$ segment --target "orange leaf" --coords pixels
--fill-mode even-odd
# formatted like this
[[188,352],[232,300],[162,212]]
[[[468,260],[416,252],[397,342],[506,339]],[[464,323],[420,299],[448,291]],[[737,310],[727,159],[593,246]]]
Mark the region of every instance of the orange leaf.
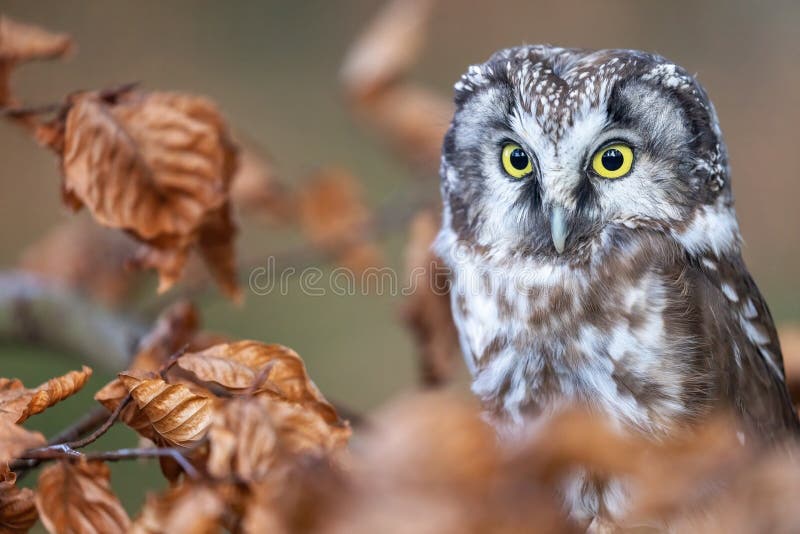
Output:
[[52,533],[97,534],[112,534],[118,532],[126,532],[130,521],[124,509],[112,491],[109,483],[110,473],[107,465],[101,462],[74,462],[60,461],[44,468],[40,474],[36,497],[36,505],[45,528]]
[[132,524],[128,534],[171,534],[175,533],[194,534],[214,534],[220,531],[219,521],[225,509],[225,503],[219,491],[206,486],[196,485],[190,485],[184,482],[182,485],[172,488],[161,494],[148,494],[145,504],[140,514]]
[[17,488],[16,483],[16,475],[3,465],[0,469],[0,532],[10,534],[25,533],[32,527],[38,517],[35,505],[34,492],[28,488]]
[[210,423],[212,414],[210,398],[193,392],[184,384],[168,384],[160,378],[149,378],[127,372],[119,375],[120,381],[130,393],[138,408],[148,421],[158,436],[171,445],[179,447],[190,447],[203,438]]
[[341,74],[343,83],[350,94],[357,98],[366,98],[405,74],[417,58],[423,44],[433,2],[432,0],[396,0],[386,4],[351,48],[345,60]]
[[[283,400],[301,404],[319,413],[326,422],[332,424],[340,423],[334,408],[327,401],[308,375],[304,363],[298,354],[289,348],[275,344],[265,344],[254,341],[240,341],[240,342],[216,345],[199,352],[186,354],[178,360],[178,366],[192,373],[202,381],[215,383],[232,390],[242,390],[255,386],[268,395],[274,395]],[[257,377],[263,380],[265,387],[254,383]]]
[[43,435],[38,432],[29,431],[22,427],[5,418],[0,417],[0,465],[16,458],[21,453],[28,449],[43,446],[46,441]]
[[240,480],[247,481],[257,480],[263,478],[275,462],[277,454],[277,437],[274,429],[270,422],[270,413],[262,402],[253,398],[236,398],[220,404],[215,411],[208,434],[209,444],[208,470],[211,475],[220,478],[235,476]]
[[0,15],[0,107],[6,106],[13,103],[9,86],[9,80],[12,69],[15,64],[32,60],[53,58],[63,56],[71,50],[72,44],[71,38],[65,34],[56,34],[35,26],[19,22],[4,16]]
[[78,392],[85,384],[92,373],[91,368],[84,366],[81,371],[72,371],[60,377],[54,378],[33,389],[26,389],[19,380],[12,380],[0,377],[0,418],[7,417],[11,422],[22,423],[30,416],[40,413],[51,406]]
[[118,303],[128,294],[136,280],[133,272],[126,268],[126,263],[135,253],[136,245],[132,238],[123,233],[97,226],[85,218],[77,218],[58,225],[24,251],[19,263],[22,269],[80,290],[107,303],[114,304]]
[[146,93],[122,89],[115,92],[87,92],[71,96],[63,128],[52,126],[50,130],[64,133],[49,135],[49,145],[61,155],[63,190],[67,203],[75,208],[85,205],[97,221],[103,225],[128,231],[146,245],[136,263],[159,270],[161,291],[167,290],[181,275],[190,249],[198,244],[212,271],[228,293],[233,294],[236,286],[232,241],[235,229],[226,206],[230,182],[236,167],[236,149],[228,135],[226,124],[216,107],[208,99],[180,93]]

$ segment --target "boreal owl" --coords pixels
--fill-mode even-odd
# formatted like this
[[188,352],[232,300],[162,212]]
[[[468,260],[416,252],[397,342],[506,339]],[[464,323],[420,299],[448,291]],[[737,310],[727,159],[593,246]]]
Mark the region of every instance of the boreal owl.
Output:
[[[740,435],[775,441],[798,431],[798,421],[785,384],[781,352],[770,312],[742,259],[740,234],[734,208],[726,150],[714,108],[701,85],[682,68],[659,56],[631,50],[585,50],[540,46],[524,46],[498,51],[485,63],[470,67],[455,85],[455,113],[444,141],[441,170],[444,220],[434,248],[452,272],[452,310],[475,391],[491,411],[513,425],[572,403],[582,403],[628,428],[659,437],[717,410],[733,411],[742,419]],[[598,507],[597,501],[578,491],[572,509]]]

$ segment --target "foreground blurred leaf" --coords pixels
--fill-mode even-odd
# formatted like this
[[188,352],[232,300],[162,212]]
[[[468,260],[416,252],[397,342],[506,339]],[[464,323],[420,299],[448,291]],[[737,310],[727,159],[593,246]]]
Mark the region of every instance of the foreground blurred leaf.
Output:
[[42,412],[51,406],[78,392],[85,385],[92,373],[91,367],[83,366],[81,371],[72,371],[62,376],[51,379],[37,387],[33,389],[26,389],[19,380],[13,379],[0,378],[0,418],[7,417],[11,422],[21,423],[31,416]]
[[128,517],[121,504],[112,491],[109,483],[110,473],[108,466],[101,462],[75,462],[59,461],[43,469],[40,475],[36,496],[36,505],[43,523],[49,532],[60,534],[110,534],[126,532],[130,522]]
[[119,375],[120,381],[131,395],[138,409],[147,420],[155,433],[167,443],[177,447],[190,447],[203,438],[211,420],[211,406],[212,400],[208,397],[193,392],[183,384],[167,384],[164,380],[143,374],[126,372]]
[[206,486],[189,484],[186,482],[161,494],[148,494],[145,504],[140,514],[131,525],[130,534],[210,534],[220,532],[219,522],[224,510],[225,503],[218,491]]
[[0,107],[12,104],[13,100],[9,86],[9,79],[12,69],[16,64],[32,60],[60,57],[68,53],[72,47],[72,40],[68,35],[53,33],[36,26],[16,21],[4,15],[0,15]]
[[4,466],[0,466],[0,532],[10,534],[25,533],[31,528],[38,518],[36,509],[34,492],[28,488],[17,488],[16,483],[16,474],[10,471]]

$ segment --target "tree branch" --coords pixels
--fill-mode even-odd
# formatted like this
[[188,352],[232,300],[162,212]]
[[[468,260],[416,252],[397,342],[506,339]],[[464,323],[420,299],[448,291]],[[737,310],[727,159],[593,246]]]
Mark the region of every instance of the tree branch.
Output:
[[61,285],[24,272],[0,272],[0,339],[39,343],[68,353],[79,354],[91,365],[112,372],[125,367],[136,349],[138,341],[146,331],[144,326],[135,321],[118,315]]

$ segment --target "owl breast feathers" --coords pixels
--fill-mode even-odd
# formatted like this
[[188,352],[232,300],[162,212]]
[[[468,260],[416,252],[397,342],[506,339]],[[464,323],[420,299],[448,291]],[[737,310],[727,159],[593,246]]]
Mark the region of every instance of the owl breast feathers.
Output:
[[629,50],[590,51],[540,46],[526,46],[500,51],[483,64],[471,67],[455,85],[456,111],[444,142],[441,172],[444,207],[442,228],[434,247],[452,271],[452,304],[465,358],[474,377],[473,389],[491,409],[511,425],[570,403],[584,403],[628,427],[659,435],[722,408],[740,414],[743,433],[772,441],[798,430],[797,418],[786,389],[780,348],[769,309],[743,263],[725,148],[714,109],[702,87],[683,69],[658,56]]

